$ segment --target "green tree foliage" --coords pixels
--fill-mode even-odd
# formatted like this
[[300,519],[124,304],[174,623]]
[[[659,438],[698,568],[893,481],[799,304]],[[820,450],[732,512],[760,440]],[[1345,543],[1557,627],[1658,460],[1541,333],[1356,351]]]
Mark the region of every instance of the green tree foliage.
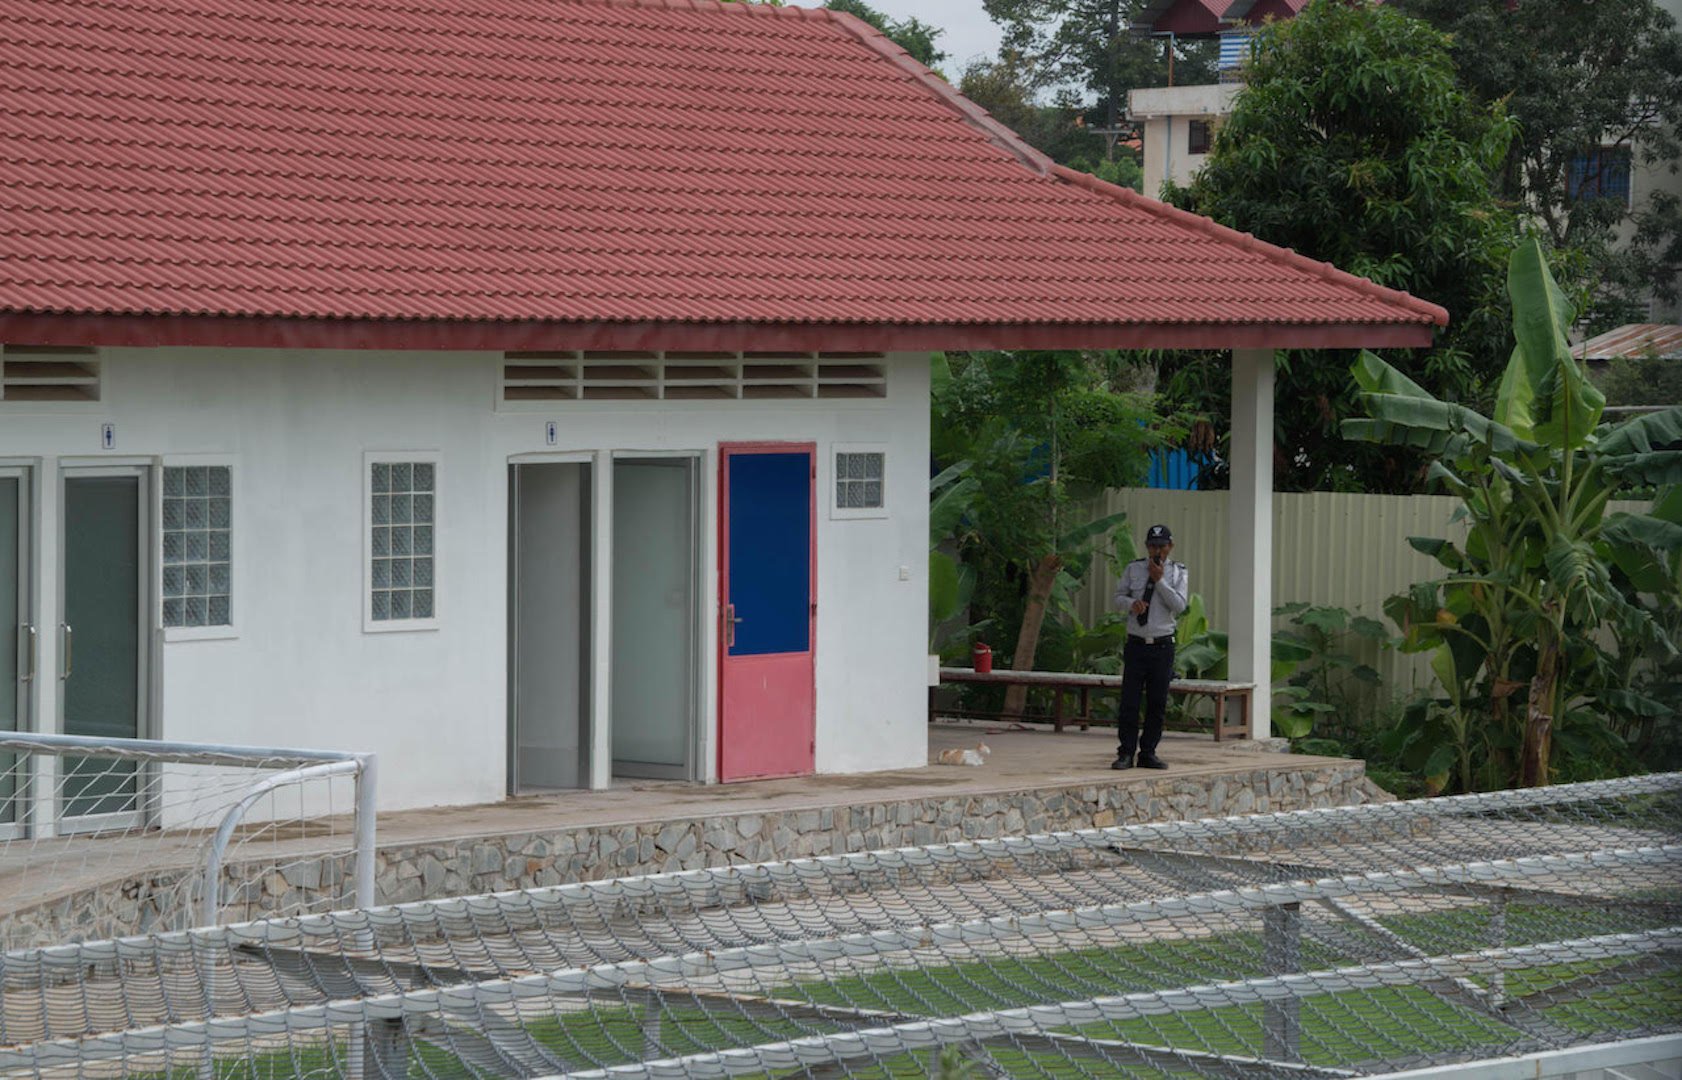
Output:
[[[1439,787],[1473,788],[1549,782],[1557,734],[1579,762],[1613,764],[1641,725],[1675,712],[1678,702],[1639,693],[1637,669],[1673,669],[1676,650],[1670,638],[1682,591],[1682,407],[1602,426],[1603,397],[1573,361],[1567,337],[1575,315],[1551,274],[1541,245],[1533,237],[1513,252],[1508,276],[1516,344],[1491,415],[1439,399],[1371,353],[1362,353],[1353,370],[1367,416],[1343,423],[1347,436],[1381,446],[1414,448],[1429,455],[1431,481],[1459,499],[1469,533],[1463,548],[1441,538],[1409,538],[1449,570],[1447,577],[1417,585],[1385,606],[1404,633],[1403,651],[1428,651],[1446,697],[1419,705],[1397,731],[1398,746]],[[1607,513],[1607,503],[1618,489],[1652,485],[1660,492],[1649,514]]]
[[1611,361],[1597,380],[1610,406],[1629,406],[1682,405],[1682,359],[1667,359],[1651,356]]
[[[1512,127],[1498,106],[1478,106],[1457,86],[1445,36],[1385,5],[1343,0],[1314,0],[1295,18],[1263,30],[1231,117],[1221,130],[1202,173],[1174,201],[1222,223],[1446,307],[1452,320],[1435,347],[1395,360],[1399,367],[1447,400],[1473,402],[1488,397],[1509,344],[1500,292],[1502,268],[1514,237],[1513,221],[1491,192],[1491,173],[1503,161]],[[1389,448],[1351,447],[1339,437],[1338,424],[1357,407],[1345,362],[1323,353],[1281,353],[1276,419],[1275,483],[1283,490],[1355,490],[1405,492],[1417,489],[1424,466],[1418,455]],[[1201,415],[1226,416],[1226,381],[1192,369],[1225,368],[1225,357],[1179,356],[1162,363],[1163,389],[1184,396],[1171,405]]]
[[[1118,390],[1108,376],[1113,358],[1076,352],[991,352],[937,357],[934,364],[932,453],[943,468],[965,463],[967,513],[955,530],[959,557],[976,574],[972,588],[967,588],[972,618],[993,619],[1015,638],[1014,648],[999,650],[1001,663],[1020,669],[1033,668],[1046,616],[1068,611],[1080,582],[1102,545],[1122,522],[1119,515],[1092,522],[1077,503],[1105,489],[1137,483],[1146,475],[1155,419],[1147,397]],[[1022,695],[1007,700],[1007,711],[1021,711]]]
[[[1634,320],[1650,287],[1666,301],[1675,302],[1682,261],[1682,210],[1674,196],[1663,194],[1631,207],[1620,199],[1581,195],[1568,184],[1574,159],[1601,146],[1619,154],[1675,172],[1682,157],[1682,37],[1672,16],[1655,0],[1522,0],[1396,0],[1396,6],[1451,34],[1460,81],[1482,103],[1503,102],[1519,129],[1498,172],[1501,194],[1542,225],[1555,249],[1574,251],[1572,281],[1594,306],[1589,319],[1591,331]],[[1633,243],[1622,245],[1619,236],[1633,233]]]
[[1004,59],[972,63],[962,74],[959,91],[1023,138],[1030,145],[1058,163],[1097,175],[1112,183],[1140,190],[1143,174],[1132,150],[1123,147],[1110,157],[1104,138],[1098,131],[1097,108],[1081,102],[1076,94],[1063,90],[1048,104],[1040,103],[1037,92],[1020,66]]
[[[1165,85],[1168,81],[1168,60],[1165,41],[1133,32],[1129,25],[1146,0],[984,0],[985,11],[1005,31],[1001,53],[1008,63],[1022,70],[1034,91],[1066,86],[1097,98],[1096,118],[1111,128],[1124,117],[1128,89]],[[1206,41],[1180,41],[1175,44],[1174,83],[1192,85],[1215,81],[1216,45]]]
[[880,31],[925,67],[936,68],[948,55],[937,47],[936,39],[943,34],[943,30],[913,17],[900,20],[893,19],[861,0],[826,0],[824,6],[830,10],[845,12],[858,18]]

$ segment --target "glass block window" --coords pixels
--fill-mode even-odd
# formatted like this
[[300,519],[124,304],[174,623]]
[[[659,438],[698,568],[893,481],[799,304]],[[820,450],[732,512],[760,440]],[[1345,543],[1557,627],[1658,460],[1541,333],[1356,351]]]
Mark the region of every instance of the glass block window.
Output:
[[884,452],[837,452],[835,463],[835,508],[843,510],[879,509],[884,507]]
[[222,465],[204,466],[166,466],[163,471],[162,524],[162,565],[163,624],[166,628],[231,626],[231,467]]
[[371,619],[376,622],[433,619],[436,614],[435,591],[436,465],[431,462],[379,462],[371,464]]

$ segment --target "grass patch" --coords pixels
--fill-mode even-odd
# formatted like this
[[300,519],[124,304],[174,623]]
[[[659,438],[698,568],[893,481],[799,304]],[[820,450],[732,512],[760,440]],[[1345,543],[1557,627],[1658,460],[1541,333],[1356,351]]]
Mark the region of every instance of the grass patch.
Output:
[[[1306,1063],[1331,1066],[1371,1060],[1404,1060],[1427,1053],[1483,1049],[1495,1054],[1518,1033],[1494,1020],[1454,1005],[1416,987],[1388,987],[1307,997],[1296,1003],[1300,1025],[1300,1056]],[[1202,1052],[1253,1057],[1265,1056],[1264,1005],[1245,1004],[1081,1026],[1077,1030],[1082,1035]]]

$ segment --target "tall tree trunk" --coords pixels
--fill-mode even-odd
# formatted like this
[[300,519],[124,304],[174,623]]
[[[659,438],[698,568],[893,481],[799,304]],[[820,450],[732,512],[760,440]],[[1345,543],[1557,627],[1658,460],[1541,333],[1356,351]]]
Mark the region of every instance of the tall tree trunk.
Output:
[[1539,652],[1536,673],[1531,681],[1527,715],[1521,757],[1521,785],[1527,787],[1547,786],[1552,723],[1561,651],[1557,642],[1545,642]]
[[[1062,564],[1060,556],[1054,553],[1041,557],[1029,575],[1028,593],[1018,638],[1012,656],[1012,667],[1017,670],[1032,670],[1039,637],[1054,582]],[[1006,719],[1019,719],[1024,712],[1028,687],[1014,684],[1007,691],[1003,712]]]

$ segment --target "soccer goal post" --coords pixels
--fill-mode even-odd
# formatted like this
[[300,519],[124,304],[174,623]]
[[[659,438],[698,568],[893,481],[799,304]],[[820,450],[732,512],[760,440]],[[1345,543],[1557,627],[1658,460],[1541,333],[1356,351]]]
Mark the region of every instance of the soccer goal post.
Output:
[[46,734],[0,733],[0,943],[6,950],[77,939],[115,937],[374,904],[376,761],[374,754]]

